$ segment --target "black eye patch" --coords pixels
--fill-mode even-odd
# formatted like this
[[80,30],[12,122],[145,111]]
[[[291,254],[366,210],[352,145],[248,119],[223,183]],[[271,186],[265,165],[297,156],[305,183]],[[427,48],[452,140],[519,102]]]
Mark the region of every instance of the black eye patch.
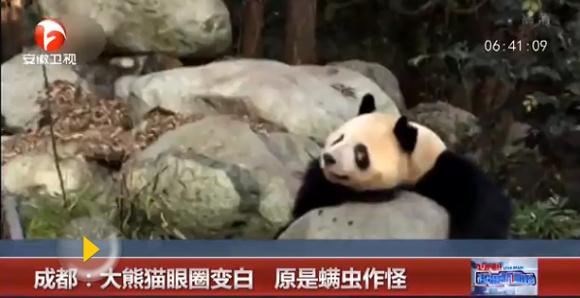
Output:
[[362,144],[357,144],[354,148],[354,154],[355,162],[358,168],[362,170],[365,170],[369,168],[370,164],[370,158],[368,152],[368,150],[366,146]]
[[334,145],[340,142],[344,139],[344,134],[343,134],[338,137],[340,138],[337,138],[334,142],[333,141],[331,145]]

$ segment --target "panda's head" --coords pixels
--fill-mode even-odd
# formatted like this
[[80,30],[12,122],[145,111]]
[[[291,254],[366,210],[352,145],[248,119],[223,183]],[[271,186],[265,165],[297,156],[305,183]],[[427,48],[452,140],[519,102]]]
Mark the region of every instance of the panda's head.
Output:
[[333,183],[343,185],[358,191],[381,190],[414,183],[433,167],[438,157],[447,148],[440,137],[431,130],[414,122],[409,122],[406,117],[387,114],[377,112],[374,98],[370,93],[363,97],[357,116],[347,122],[330,134],[326,141],[320,157],[320,165],[326,179]]

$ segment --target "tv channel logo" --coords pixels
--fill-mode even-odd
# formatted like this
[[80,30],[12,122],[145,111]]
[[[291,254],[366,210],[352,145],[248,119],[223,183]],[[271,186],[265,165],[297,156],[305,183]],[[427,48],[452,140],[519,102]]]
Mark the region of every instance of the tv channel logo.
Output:
[[67,38],[65,26],[60,22],[54,19],[45,19],[37,24],[34,31],[34,39],[37,45],[43,50],[48,52],[52,52],[56,51],[61,48],[64,44]]
[[538,291],[538,263],[536,258],[474,258],[471,260],[472,294],[477,295],[537,295]]
[[95,60],[104,52],[107,41],[105,32],[102,26],[88,15],[80,14],[71,14],[60,17],[59,19],[47,18],[38,23],[34,31],[34,38],[39,50],[23,54],[24,65],[77,65],[77,63],[88,63]]

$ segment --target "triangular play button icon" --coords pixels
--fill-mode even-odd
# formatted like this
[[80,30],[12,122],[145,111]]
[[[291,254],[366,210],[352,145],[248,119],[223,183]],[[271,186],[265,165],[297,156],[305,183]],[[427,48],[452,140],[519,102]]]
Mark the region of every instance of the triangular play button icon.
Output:
[[85,262],[98,252],[100,249],[91,242],[85,237],[83,237],[83,262]]

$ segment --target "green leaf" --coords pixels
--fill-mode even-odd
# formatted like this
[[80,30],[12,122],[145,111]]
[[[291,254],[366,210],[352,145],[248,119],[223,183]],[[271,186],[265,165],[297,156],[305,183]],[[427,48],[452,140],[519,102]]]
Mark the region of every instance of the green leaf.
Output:
[[422,54],[408,60],[408,64],[412,66],[416,67],[422,62],[427,59],[431,58],[431,56],[430,55]]
[[561,81],[561,77],[559,73],[552,69],[548,67],[542,66],[535,66],[530,70],[530,74],[533,75],[539,75],[544,76],[550,78],[553,82]]
[[579,2],[576,0],[568,0],[564,1],[566,5],[567,5],[576,9],[580,9],[580,2]]
[[580,95],[580,82],[575,82],[566,86],[566,91],[567,91],[575,95]]

